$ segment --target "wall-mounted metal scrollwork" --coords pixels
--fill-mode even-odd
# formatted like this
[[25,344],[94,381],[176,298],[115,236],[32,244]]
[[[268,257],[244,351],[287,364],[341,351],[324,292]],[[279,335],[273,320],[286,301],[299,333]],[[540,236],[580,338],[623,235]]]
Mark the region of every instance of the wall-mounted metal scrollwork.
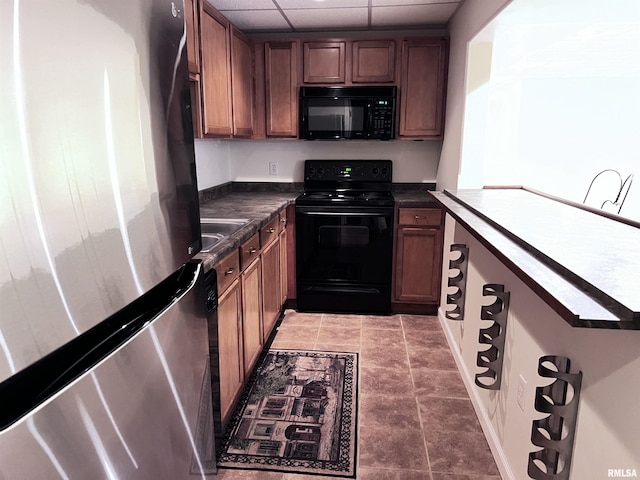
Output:
[[479,329],[479,343],[491,345],[488,350],[478,352],[477,359],[477,366],[487,370],[475,375],[475,382],[477,386],[491,390],[496,390],[500,389],[502,373],[504,349],[510,293],[504,291],[504,286],[497,284],[485,284],[483,288],[483,296],[496,296],[495,302],[489,305],[481,307],[481,320],[490,320],[494,322],[490,327]]
[[[535,405],[536,410],[543,413],[550,413],[547,417],[533,421],[531,440],[534,445],[544,449],[529,454],[528,469],[528,476],[536,480],[565,480],[569,479],[582,376],[582,372],[570,373],[570,361],[567,357],[555,356],[544,356],[539,359],[538,373],[541,377],[557,379],[549,385],[536,388]],[[568,386],[572,387],[572,395],[568,395]],[[544,364],[551,364],[554,368],[548,368]]]
[[469,250],[467,246],[463,244],[452,244],[450,248],[450,252],[459,252],[459,256],[455,259],[449,259],[449,270],[457,270],[457,273],[448,277],[448,287],[456,287],[456,290],[446,296],[446,301],[447,305],[454,305],[454,308],[445,312],[445,317],[452,320],[462,321],[464,318],[464,308]]

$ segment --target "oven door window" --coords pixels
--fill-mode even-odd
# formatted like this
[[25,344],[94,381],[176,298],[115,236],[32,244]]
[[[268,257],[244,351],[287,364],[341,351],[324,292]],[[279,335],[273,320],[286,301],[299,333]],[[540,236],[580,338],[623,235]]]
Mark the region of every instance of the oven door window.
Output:
[[391,277],[391,259],[393,220],[393,213],[383,214],[332,213],[314,212],[299,212],[297,220],[297,273],[299,281],[317,283],[381,284],[388,283]]
[[365,133],[367,110],[367,101],[363,99],[337,98],[309,98],[304,100],[304,117],[306,134],[307,138],[327,139],[332,138],[365,138]]

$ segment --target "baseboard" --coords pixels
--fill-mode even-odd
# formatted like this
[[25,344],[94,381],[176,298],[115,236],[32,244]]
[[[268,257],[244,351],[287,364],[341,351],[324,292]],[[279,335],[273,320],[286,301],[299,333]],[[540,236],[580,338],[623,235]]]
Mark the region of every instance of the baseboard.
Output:
[[395,303],[391,302],[391,314],[409,314],[432,315],[438,315],[438,306],[435,304],[421,304],[399,303]]
[[443,329],[455,361],[475,410],[495,461],[501,476],[503,480],[516,480],[508,461],[496,431],[487,414],[478,395],[474,379],[464,363],[449,325],[450,320],[445,318],[443,311],[440,307],[438,310],[438,318]]

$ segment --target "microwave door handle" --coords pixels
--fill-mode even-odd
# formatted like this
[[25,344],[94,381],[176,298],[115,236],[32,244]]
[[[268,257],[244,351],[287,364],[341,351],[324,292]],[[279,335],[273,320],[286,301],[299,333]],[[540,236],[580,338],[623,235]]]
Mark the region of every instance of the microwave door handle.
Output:
[[368,116],[367,114],[368,120],[367,118],[368,124],[366,130],[367,131],[369,135],[371,133],[373,126],[373,110],[371,104],[367,104],[367,108]]

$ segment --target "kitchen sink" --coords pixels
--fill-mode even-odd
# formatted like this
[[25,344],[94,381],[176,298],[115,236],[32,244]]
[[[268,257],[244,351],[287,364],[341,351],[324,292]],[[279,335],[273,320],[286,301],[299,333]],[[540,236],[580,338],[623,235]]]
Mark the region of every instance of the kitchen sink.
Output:
[[202,234],[202,247],[201,251],[206,253],[209,252],[219,243],[226,237],[226,235],[218,234]]
[[214,234],[230,235],[234,233],[249,222],[249,219],[235,219],[201,218],[201,231],[203,235]]
[[202,252],[208,253],[220,242],[237,231],[249,222],[249,219],[229,219],[207,218],[202,218],[201,221]]

